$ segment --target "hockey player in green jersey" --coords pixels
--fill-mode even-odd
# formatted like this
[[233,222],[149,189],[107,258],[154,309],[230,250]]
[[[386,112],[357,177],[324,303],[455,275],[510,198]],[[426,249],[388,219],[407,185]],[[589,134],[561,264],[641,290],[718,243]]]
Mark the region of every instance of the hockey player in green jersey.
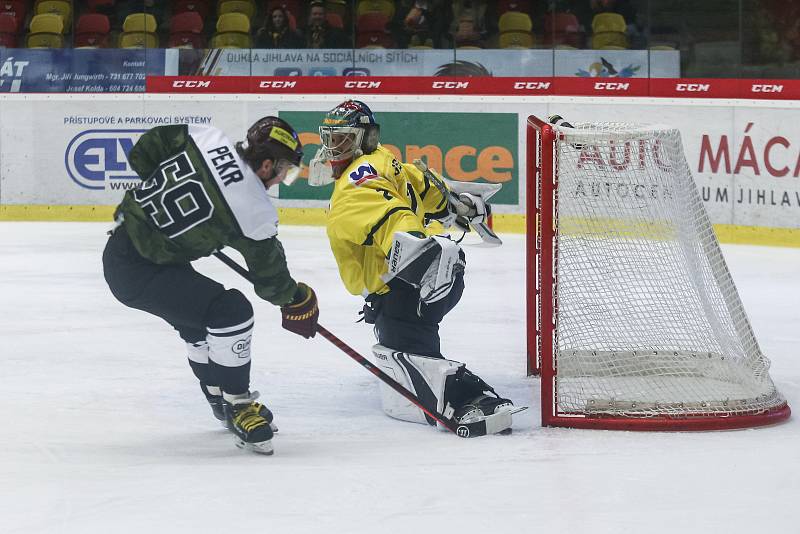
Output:
[[159,316],[175,328],[187,345],[189,363],[215,415],[232,431],[239,447],[271,455],[274,426],[272,413],[256,400],[259,392],[250,392],[250,347],[254,321],[252,306],[244,295],[194,271],[190,263],[228,245],[241,252],[252,275],[256,295],[280,307],[283,327],[306,338],[315,336],[318,314],[316,294],[308,285],[296,282],[290,275],[282,246],[277,237],[278,215],[267,194],[267,188],[282,181],[289,182],[298,176],[303,150],[297,134],[287,122],[275,117],[264,117],[249,128],[244,142],[233,144],[221,130],[207,126],[181,125],[155,127],[144,134],[128,154],[129,163],[143,181],[137,188],[126,193],[114,216],[117,222],[103,254],[104,275],[113,295],[125,305]]
[[[485,419],[492,432],[510,432],[512,413],[516,410],[510,400],[500,397],[488,384],[457,361],[446,359],[441,354],[438,327],[443,318],[460,300],[464,286],[465,255],[457,243],[442,235],[443,225],[483,222],[490,210],[481,194],[456,193],[439,176],[410,164],[399,162],[390,151],[379,144],[380,130],[372,112],[363,102],[348,99],[327,113],[320,129],[321,147],[311,163],[309,183],[315,186],[335,181],[327,219],[327,234],[343,281],[349,293],[366,297],[365,320],[374,324],[379,344],[372,347],[377,365],[438,412],[464,423]],[[385,384],[381,384],[383,409],[388,415],[403,420],[432,424],[436,422]]]

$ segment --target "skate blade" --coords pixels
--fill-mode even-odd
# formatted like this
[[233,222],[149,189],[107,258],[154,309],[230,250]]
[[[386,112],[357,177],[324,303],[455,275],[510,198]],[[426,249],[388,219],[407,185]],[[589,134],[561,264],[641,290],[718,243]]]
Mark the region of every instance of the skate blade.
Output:
[[[273,433],[277,433],[279,429],[278,428],[274,423],[270,422],[269,425]],[[221,421],[221,425],[226,429],[230,431],[231,431],[231,428],[227,421]]]
[[257,443],[247,443],[237,437],[235,439],[235,444],[238,448],[265,455],[272,455],[274,451],[271,440],[269,440]]
[[528,406],[511,406],[510,409],[504,409],[501,411],[506,412],[512,414],[512,415],[523,411],[528,409]]

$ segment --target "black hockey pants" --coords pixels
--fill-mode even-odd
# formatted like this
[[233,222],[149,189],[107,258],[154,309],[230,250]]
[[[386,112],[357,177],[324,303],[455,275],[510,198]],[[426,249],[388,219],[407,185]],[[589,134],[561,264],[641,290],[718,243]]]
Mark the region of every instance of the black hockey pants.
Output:
[[368,302],[369,309],[365,309],[365,318],[368,323],[374,322],[376,336],[380,344],[392,349],[418,355],[441,358],[439,330],[439,324],[447,313],[454,308],[461,298],[464,288],[463,274],[458,274],[451,290],[446,297],[430,305],[419,304],[419,290],[401,282],[390,284],[392,290],[382,295],[370,295]]
[[[109,239],[103,254],[104,275],[112,294],[126,306],[144,311],[162,318],[178,331],[181,338],[190,344],[206,340],[209,312],[213,307],[219,308],[219,302],[228,294],[223,285],[195,271],[190,264],[164,265],[155,264],[139,254],[123,227],[118,227]],[[250,362],[237,367],[223,367],[214,362],[200,363],[189,360],[190,365],[196,377],[204,384],[220,386],[226,391],[233,393],[245,392],[249,389]]]
[[158,265],[141,256],[134,246],[123,226],[119,226],[109,239],[103,254],[103,262],[105,278],[113,295],[126,306],[145,311],[162,318],[178,331],[182,339],[191,344],[206,339],[206,315],[211,303],[225,291],[224,286],[194,270],[190,264]]

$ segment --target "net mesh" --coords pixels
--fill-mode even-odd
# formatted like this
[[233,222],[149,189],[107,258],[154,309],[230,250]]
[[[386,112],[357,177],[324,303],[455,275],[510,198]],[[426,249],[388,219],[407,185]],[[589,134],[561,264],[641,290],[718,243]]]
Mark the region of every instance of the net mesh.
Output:
[[785,403],[768,375],[769,362],[760,351],[683,154],[679,132],[673,128],[615,123],[576,124],[574,128],[553,127],[559,136],[554,153],[558,185],[555,202],[557,302],[555,347],[556,391],[559,412],[635,416],[751,414],[765,411]]

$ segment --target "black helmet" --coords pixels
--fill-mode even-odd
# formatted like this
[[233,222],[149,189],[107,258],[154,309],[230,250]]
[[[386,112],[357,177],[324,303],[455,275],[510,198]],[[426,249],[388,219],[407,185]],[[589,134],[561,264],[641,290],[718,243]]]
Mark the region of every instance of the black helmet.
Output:
[[236,147],[243,159],[256,171],[266,159],[271,159],[276,162],[281,159],[286,160],[294,166],[300,166],[303,155],[302,145],[296,132],[285,120],[272,116],[268,116],[258,120],[247,131],[246,141],[237,143]]
[[364,154],[370,154],[377,149],[380,137],[380,128],[370,108],[363,102],[356,100],[348,100],[338,105],[326,114],[323,123],[319,128],[320,136],[326,159],[334,164],[347,162]]

